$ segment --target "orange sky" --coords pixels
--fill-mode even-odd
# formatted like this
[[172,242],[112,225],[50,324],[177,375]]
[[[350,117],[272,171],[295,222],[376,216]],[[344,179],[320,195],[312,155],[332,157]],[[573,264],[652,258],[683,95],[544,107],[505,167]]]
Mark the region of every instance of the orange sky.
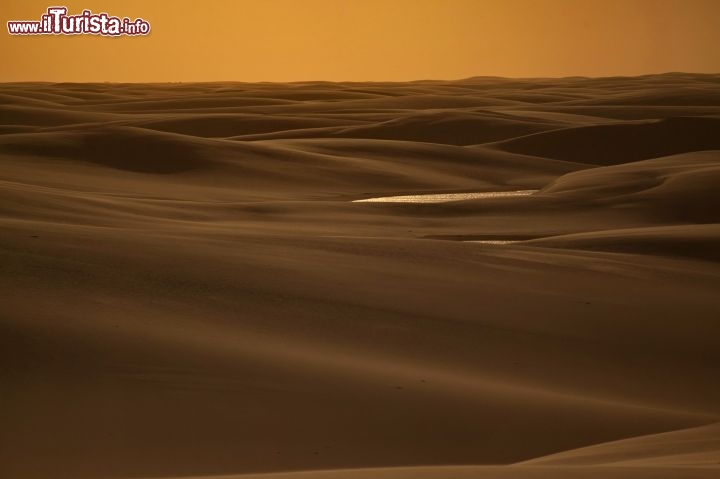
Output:
[[[671,71],[720,72],[720,0],[171,0],[66,1],[4,0],[1,10],[4,31],[0,36],[0,81],[212,81],[385,80],[450,79],[481,75],[515,76],[630,75]],[[52,36],[10,36],[4,24],[9,20],[38,20],[49,5],[67,5],[70,14],[79,14],[83,9],[148,20],[153,30],[148,37]]]

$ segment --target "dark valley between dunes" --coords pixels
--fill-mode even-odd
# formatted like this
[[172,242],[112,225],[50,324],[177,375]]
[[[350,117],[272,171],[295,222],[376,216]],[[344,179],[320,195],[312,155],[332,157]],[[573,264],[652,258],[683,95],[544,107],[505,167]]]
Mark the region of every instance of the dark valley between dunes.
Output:
[[720,476],[720,75],[672,73],[637,77],[534,79],[475,77],[464,80],[393,83],[0,83],[0,477],[12,479],[70,478],[383,479],[715,478]]

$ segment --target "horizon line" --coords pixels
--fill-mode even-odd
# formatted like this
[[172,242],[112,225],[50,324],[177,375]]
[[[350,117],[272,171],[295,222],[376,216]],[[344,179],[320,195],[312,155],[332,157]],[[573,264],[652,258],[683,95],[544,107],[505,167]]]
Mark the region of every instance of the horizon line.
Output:
[[549,76],[512,76],[490,75],[480,75],[451,79],[434,79],[430,78],[410,80],[298,80],[283,81],[263,80],[252,81],[244,80],[207,80],[191,81],[181,80],[153,81],[115,81],[111,80],[93,81],[66,81],[32,80],[0,81],[0,84],[132,84],[201,84],[224,83],[253,84],[296,84],[319,83],[341,84],[396,83],[450,82],[461,82],[476,79],[521,80],[552,80],[575,79],[584,80],[626,78],[636,78],[660,76],[685,75],[702,76],[720,76],[720,71],[711,73],[705,72],[667,71],[668,72],[650,73],[631,75],[611,75],[589,76],[585,75]]

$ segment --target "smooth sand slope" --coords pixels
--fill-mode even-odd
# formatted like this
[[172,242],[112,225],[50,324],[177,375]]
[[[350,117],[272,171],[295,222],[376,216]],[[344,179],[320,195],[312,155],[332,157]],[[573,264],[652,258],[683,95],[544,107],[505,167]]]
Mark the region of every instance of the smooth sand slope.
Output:
[[[0,477],[11,479],[212,477],[265,479],[468,478],[711,478],[720,476],[720,212],[720,75],[671,74],[633,78],[502,79],[475,78],[454,82],[245,84],[2,84],[0,92]],[[379,197],[498,192],[439,203],[355,201]]]

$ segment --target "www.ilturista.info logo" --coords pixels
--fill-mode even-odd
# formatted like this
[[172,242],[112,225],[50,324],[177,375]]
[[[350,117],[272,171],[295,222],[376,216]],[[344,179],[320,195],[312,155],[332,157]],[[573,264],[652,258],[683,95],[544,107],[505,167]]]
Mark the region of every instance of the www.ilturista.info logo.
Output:
[[65,35],[88,34],[110,36],[128,35],[132,36],[150,34],[150,24],[141,18],[132,21],[128,18],[122,18],[110,16],[106,13],[94,14],[89,10],[84,10],[80,15],[67,15],[67,7],[49,7],[46,14],[41,15],[41,21],[7,21],[8,31],[11,35],[39,35],[44,34]]

